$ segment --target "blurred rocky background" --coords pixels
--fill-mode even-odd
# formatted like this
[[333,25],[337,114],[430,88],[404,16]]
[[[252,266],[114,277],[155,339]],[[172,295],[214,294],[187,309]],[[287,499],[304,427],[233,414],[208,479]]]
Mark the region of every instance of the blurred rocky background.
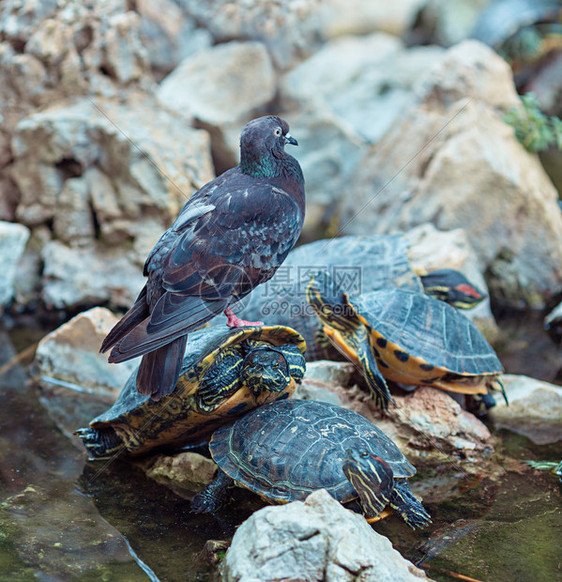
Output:
[[[559,3],[549,0],[453,1],[401,0],[388,7],[385,3],[354,0],[199,1],[195,0],[109,0],[83,3],[72,0],[4,0],[0,6],[0,234],[0,257],[4,268],[0,302],[13,311],[62,310],[70,316],[84,308],[101,305],[120,310],[128,308],[142,284],[141,267],[151,247],[193,192],[215,175],[237,163],[239,130],[249,118],[273,111],[287,118],[300,143],[297,153],[307,180],[308,210],[303,240],[356,233],[421,232],[412,248],[433,268],[452,264],[484,276],[495,306],[521,309],[554,307],[562,291],[562,218],[555,183],[560,184],[560,129],[562,66]],[[517,92],[534,92],[531,110],[520,101]]]

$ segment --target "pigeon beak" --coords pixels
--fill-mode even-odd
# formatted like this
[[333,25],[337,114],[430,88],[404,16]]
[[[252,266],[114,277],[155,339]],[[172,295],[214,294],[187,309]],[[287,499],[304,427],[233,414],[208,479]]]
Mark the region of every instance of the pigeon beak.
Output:
[[284,136],[284,138],[285,144],[289,144],[293,145],[298,146],[298,141],[288,133]]

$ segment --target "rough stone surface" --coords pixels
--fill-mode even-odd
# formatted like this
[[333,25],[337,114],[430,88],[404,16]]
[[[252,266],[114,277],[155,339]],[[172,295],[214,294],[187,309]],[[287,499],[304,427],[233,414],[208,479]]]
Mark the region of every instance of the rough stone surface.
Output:
[[301,384],[297,386],[294,398],[324,401],[341,406],[345,398],[344,394],[351,381],[353,375],[355,371],[353,365],[347,362],[337,362],[325,360],[313,362],[307,362],[307,367],[306,372]]
[[202,487],[212,482],[218,466],[212,460],[197,453],[189,452],[182,452],[172,456],[164,455],[159,455],[146,462],[139,462],[146,472],[147,476],[162,484],[169,486],[177,494],[190,500]]
[[365,392],[354,389],[346,391],[344,406],[352,409],[369,419],[388,435],[414,464],[431,464],[449,462],[457,463],[459,455],[467,459],[481,459],[483,454],[493,451],[493,441],[489,430],[478,418],[463,409],[457,401],[444,391],[428,387],[419,387],[404,396],[393,394],[394,406],[390,406],[388,411],[384,416]]
[[118,365],[107,363],[107,356],[99,353],[100,344],[118,319],[115,315],[105,308],[97,307],[80,314],[47,335],[40,341],[36,353],[36,361],[39,376],[45,376],[73,384],[86,391],[93,391],[112,400],[116,398],[132,371],[138,364],[138,358]]
[[133,256],[121,252],[92,249],[72,249],[56,241],[51,241],[44,246],[41,255],[44,265],[42,283],[42,299],[48,308],[63,309],[105,303],[121,308],[129,308],[136,298],[146,281],[139,266],[135,264]]
[[139,33],[140,19],[138,14],[129,10],[126,0],[109,0],[105,2],[85,3],[75,0],[38,2],[34,0],[12,1],[2,2],[0,9],[0,33],[3,41],[0,45],[0,79],[0,96],[7,109],[7,117],[3,120],[9,127],[27,110],[38,105],[45,105],[65,98],[88,94],[92,89],[115,95],[118,86],[134,85],[148,89],[153,85],[150,79],[150,65]]
[[[441,231],[463,227],[479,259],[481,272],[488,270],[488,281],[494,298],[507,305],[541,307],[562,286],[562,215],[557,206],[557,194],[536,157],[523,149],[497,111],[509,106],[517,99],[506,64],[489,49],[473,41],[468,41],[450,50],[437,69],[430,73],[431,82],[425,86],[421,104],[410,109],[401,123],[396,125],[359,164],[355,183],[347,190],[343,221],[345,234],[363,234],[397,229],[407,231],[423,222],[433,222]],[[451,184],[455,185],[452,197]]]
[[345,509],[324,490],[320,490],[310,495],[304,502],[297,501],[280,507],[267,507],[256,512],[237,529],[224,561],[223,578],[226,582],[272,582],[276,580],[294,580],[326,582],[399,582],[428,580],[424,572],[406,560],[394,549],[388,539],[376,533],[362,516]]
[[186,14],[177,3],[172,0],[137,0],[135,7],[141,16],[139,27],[140,36],[147,51],[148,57],[153,71],[158,77],[162,77],[171,72],[183,59],[199,50],[208,48],[212,43],[212,35],[205,29],[196,27],[196,21]]
[[[16,159],[12,173],[22,195],[18,216],[24,223],[34,225],[50,219],[58,212],[57,204],[65,181],[71,178],[80,178],[87,181],[86,170],[99,171],[106,176],[105,192],[91,195],[95,216],[102,229],[110,227],[105,223],[120,219],[132,222],[139,219],[144,208],[159,212],[168,220],[175,216],[192,192],[213,177],[206,132],[191,128],[180,116],[167,110],[150,98],[139,96],[125,105],[106,99],[81,99],[71,102],[64,102],[28,117],[20,122],[12,144]],[[68,205],[77,197],[66,196]],[[82,202],[76,201],[80,210]]]
[[0,263],[2,266],[2,274],[0,278],[0,314],[5,305],[11,300],[14,294],[14,282],[19,263],[24,252],[26,244],[30,234],[29,229],[22,225],[13,223],[0,221]]
[[496,428],[505,428],[524,435],[537,444],[542,445],[556,442],[562,440],[562,387],[525,376],[507,374],[502,376],[509,401],[509,407],[502,402],[498,402],[497,406],[490,410],[490,416],[493,420]]
[[377,31],[383,31],[400,37],[413,22],[417,9],[424,4],[424,0],[399,0],[392,3],[366,2],[362,0],[324,0],[320,13],[320,30],[323,37],[329,38],[347,35],[355,35],[360,36]]
[[197,52],[183,61],[162,83],[158,91],[160,101],[189,119],[193,118],[211,125],[216,126],[248,117],[266,105],[273,99],[276,89],[276,78],[273,67],[265,46],[258,42],[231,42]]
[[[415,88],[419,86],[428,71],[441,57],[443,50],[437,47],[422,47],[405,50],[397,38],[380,33],[359,38],[351,37],[338,38],[328,43],[320,50],[286,75],[282,83],[282,96],[287,108],[296,102],[301,109],[326,110],[346,125],[364,142],[372,143],[378,140],[416,99]],[[330,83],[323,82],[330,77]]]
[[21,195],[17,211],[18,220],[36,230],[52,224],[52,231],[41,237],[42,256],[45,262],[43,295],[47,304],[60,308],[108,301],[114,307],[129,307],[141,287],[140,269],[152,245],[175,217],[190,195],[214,176],[207,133],[193,128],[179,115],[169,111],[152,99],[138,95],[124,104],[101,98],[63,102],[27,117],[19,123],[12,147],[16,160],[9,169]]
[[317,44],[318,24],[318,9],[322,3],[318,0],[272,0],[265,2],[261,0],[245,0],[241,2],[233,2],[229,0],[208,0],[204,2],[197,0],[177,0],[180,7],[203,28],[207,29],[218,44],[233,40],[255,40],[264,43],[278,68],[283,70],[291,67],[304,55],[310,53]]

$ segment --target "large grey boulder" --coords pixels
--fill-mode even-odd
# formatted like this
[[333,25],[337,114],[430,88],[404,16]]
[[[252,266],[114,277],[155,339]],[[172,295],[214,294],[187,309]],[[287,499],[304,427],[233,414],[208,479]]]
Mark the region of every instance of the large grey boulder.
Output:
[[269,103],[273,99],[276,89],[276,77],[270,57],[264,45],[259,42],[238,42],[234,41],[199,51],[185,59],[161,84],[157,94],[160,101],[189,119],[195,119],[216,127],[246,118]]
[[271,582],[281,580],[297,580],[305,582],[416,582],[428,579],[424,572],[406,560],[395,550],[388,539],[376,533],[363,517],[344,508],[323,489],[310,495],[304,502],[297,501],[283,506],[265,508],[258,511],[239,527],[234,536],[223,565],[223,581],[228,582]]
[[233,40],[248,41],[258,41],[265,44],[277,68],[282,70],[290,68],[304,55],[309,54],[317,44],[318,18],[318,11],[322,3],[318,0],[287,0],[271,2],[260,0],[245,0],[241,2],[233,2],[229,0],[175,0],[188,16],[197,22],[199,26],[209,31],[217,44]]
[[19,262],[24,252],[25,248],[30,232],[25,226],[13,223],[0,221],[0,263],[2,266],[2,274],[0,277],[0,314],[3,308],[12,298],[14,294],[14,282]]
[[441,230],[464,229],[478,257],[481,272],[488,271],[488,281],[497,300],[512,306],[542,307],[562,287],[562,214],[557,204],[557,194],[536,156],[527,152],[516,139],[512,129],[503,122],[501,113],[518,102],[508,65],[488,48],[474,41],[466,41],[450,50],[421,86],[419,104],[409,108],[403,117],[365,157],[358,166],[356,179],[346,193],[342,223],[346,234],[363,234],[397,229],[405,231],[425,222],[431,222]]
[[336,117],[356,134],[363,142],[375,143],[415,100],[415,88],[421,83],[430,67],[440,59],[443,49],[436,47],[420,47],[406,50],[396,37],[380,33],[361,37],[342,37],[330,41],[319,51],[296,67],[284,77],[281,85],[283,102],[288,109],[295,102],[300,109],[326,110]]

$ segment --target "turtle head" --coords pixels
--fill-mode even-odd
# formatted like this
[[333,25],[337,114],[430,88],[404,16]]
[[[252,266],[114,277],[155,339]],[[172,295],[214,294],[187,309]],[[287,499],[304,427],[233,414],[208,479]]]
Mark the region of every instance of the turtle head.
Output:
[[472,283],[459,271],[451,269],[440,269],[421,276],[422,285],[426,294],[434,298],[445,302],[457,308],[466,309],[470,309],[474,307],[484,300],[486,296],[481,290]]
[[355,310],[350,303],[346,294],[327,273],[320,272],[313,276],[307,286],[306,293],[307,301],[323,324],[331,328],[341,331],[352,331],[360,323]]
[[281,350],[271,347],[256,347],[246,355],[243,365],[242,374],[242,381],[252,392],[257,398],[263,391],[277,392],[281,392],[287,388],[292,380],[290,366]]
[[360,447],[347,449],[342,467],[344,473],[358,494],[363,508],[368,517],[376,517],[390,501],[394,487],[394,479],[392,470],[386,461],[361,445]]

